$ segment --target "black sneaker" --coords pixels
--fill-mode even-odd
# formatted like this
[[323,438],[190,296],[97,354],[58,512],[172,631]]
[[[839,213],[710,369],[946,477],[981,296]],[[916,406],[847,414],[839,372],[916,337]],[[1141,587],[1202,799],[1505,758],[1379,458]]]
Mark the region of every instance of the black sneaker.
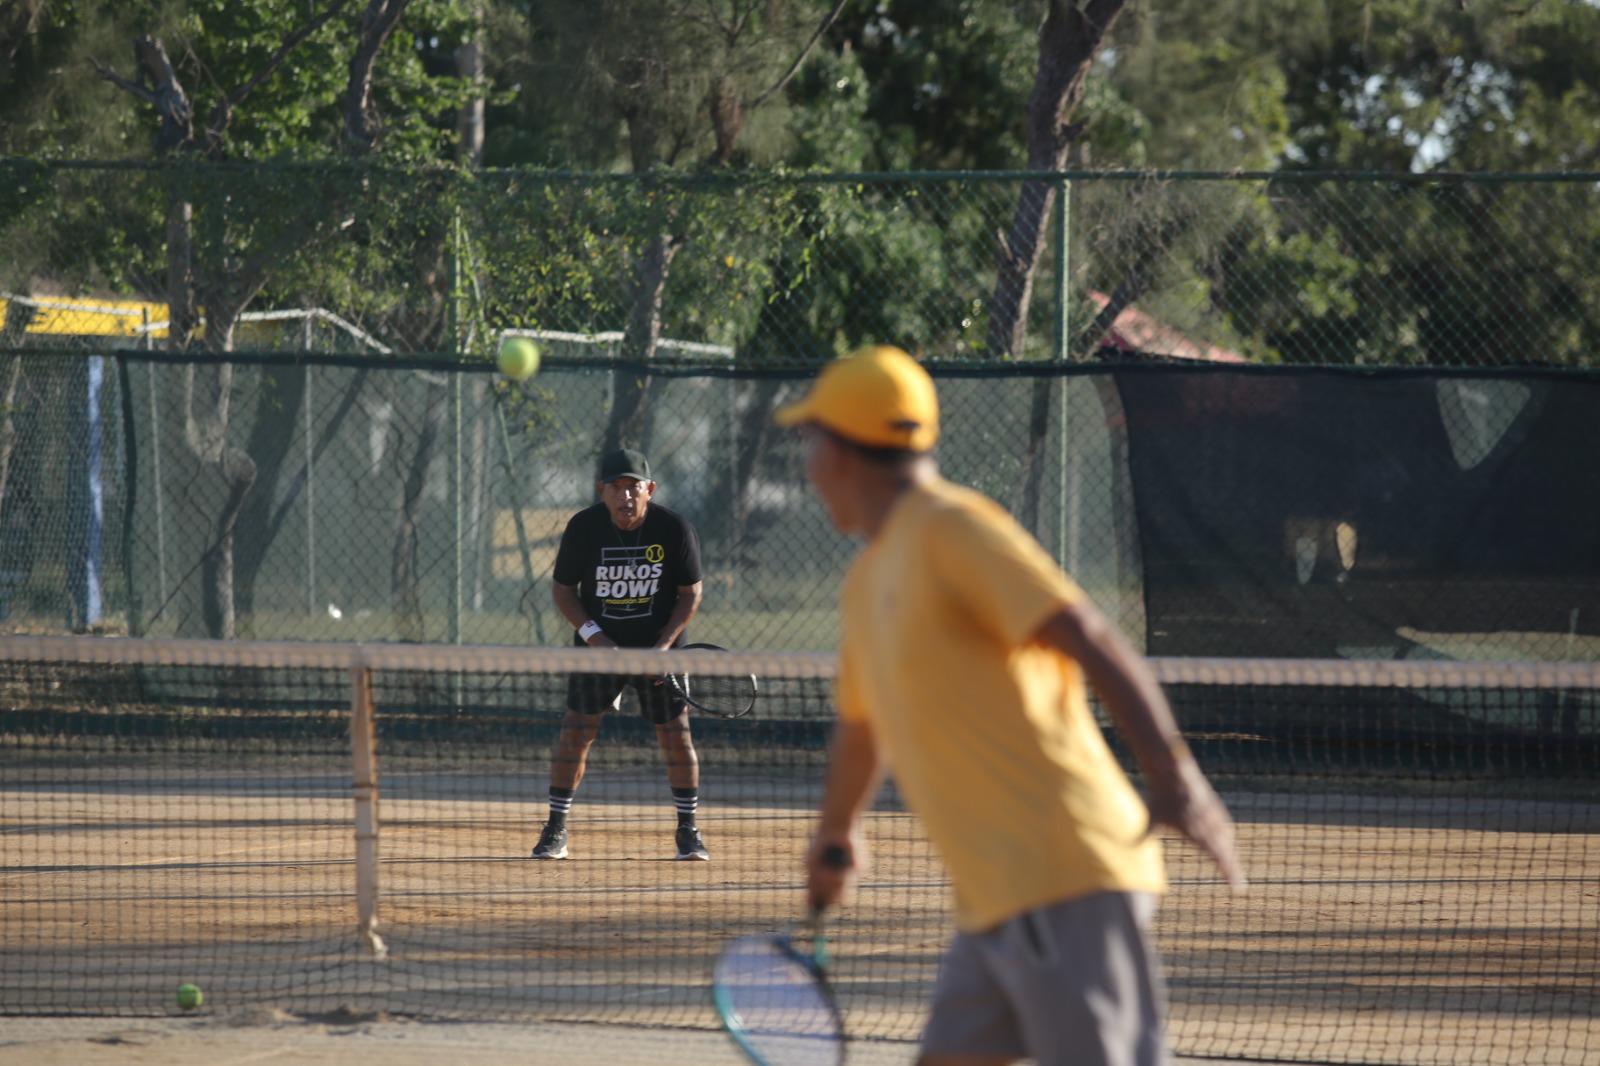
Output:
[[691,825],[678,826],[675,838],[677,850],[676,860],[681,861],[709,861],[710,857],[697,828]]
[[557,827],[547,822],[542,829],[539,840],[531,854],[534,859],[566,859],[568,855],[568,833],[564,826]]

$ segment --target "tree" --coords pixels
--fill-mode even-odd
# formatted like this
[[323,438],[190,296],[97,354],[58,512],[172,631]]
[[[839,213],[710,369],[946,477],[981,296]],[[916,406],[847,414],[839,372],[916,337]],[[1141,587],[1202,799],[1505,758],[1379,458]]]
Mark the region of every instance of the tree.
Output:
[[823,161],[829,168],[878,170],[1013,169],[1026,152],[1023,108],[1035,67],[1040,7],[1036,0],[882,0],[878,3],[849,5],[829,35],[833,53],[857,66],[864,81],[860,123],[865,135],[866,151],[856,167]]
[[[840,0],[827,7],[793,1],[761,2],[754,0],[654,0],[644,3],[603,0],[580,9],[561,6],[534,10],[535,40],[543,53],[531,67],[539,85],[559,85],[597,118],[576,147],[581,154],[620,156],[635,174],[648,175],[677,169],[714,170],[763,156],[768,138],[782,127],[762,125],[763,111],[783,104],[782,92],[844,5]],[[672,264],[690,238],[689,200],[673,186],[645,187],[627,253],[627,273],[619,282],[627,291],[622,348],[624,358],[644,364],[654,360],[661,335],[664,296]],[[616,375],[613,402],[602,447],[644,443],[651,386],[649,374],[623,372]]]
[[[1600,300],[1586,282],[1597,227],[1582,185],[1481,182],[1410,190],[1381,185],[1286,185],[1254,233],[1233,236],[1216,277],[1214,301],[1244,336],[1257,338],[1266,357],[1285,361],[1486,365],[1514,359],[1574,363],[1590,358],[1600,335]],[[1259,44],[1284,70],[1287,141],[1280,158],[1292,170],[1342,169],[1422,173],[1457,170],[1582,170],[1598,159],[1594,132],[1600,121],[1600,11],[1591,5],[1487,3],[1438,5],[1399,0],[1376,0],[1359,8],[1330,8],[1318,18],[1265,18],[1274,29]]]
[[[224,195],[197,208],[194,162],[220,160],[262,147],[315,106],[338,108],[344,155],[362,159],[374,153],[382,130],[373,87],[378,60],[410,0],[368,0],[352,35],[340,36],[351,0],[332,0],[302,17],[297,5],[236,7],[220,3],[189,9],[188,18],[169,23],[185,40],[185,55],[210,77],[198,94],[188,87],[197,83],[172,58],[161,34],[146,31],[134,38],[135,76],[124,76],[102,61],[95,64],[102,77],[141,103],[155,124],[152,141],[155,158],[190,164],[190,169],[170,171],[165,194],[165,293],[170,315],[170,345],[180,350],[199,346],[220,356],[232,351],[239,316],[292,254],[303,254],[349,224],[354,197],[336,192],[320,205],[288,205],[265,196],[253,199],[254,215]],[[234,549],[236,524],[257,477],[257,464],[247,450],[229,441],[235,368],[232,363],[221,359],[215,365],[187,364],[183,387],[184,441],[197,462],[220,477],[225,492],[202,561],[203,613],[208,634],[225,640],[236,636]],[[242,137],[235,132],[240,112],[260,95],[277,95],[277,75],[293,55],[308,47],[336,49],[343,44],[348,58],[343,85],[333,95],[324,87],[321,100],[298,98],[291,91],[270,104]],[[155,25],[174,18],[170,12],[149,8],[142,13]],[[265,201],[286,212],[269,219],[259,211]],[[206,32],[191,32],[203,16]]]
[[[1027,170],[1056,172],[1064,167],[1069,150],[1083,129],[1073,122],[1075,113],[1082,100],[1094,59],[1123,8],[1124,0],[1090,0],[1081,9],[1066,0],[1050,0],[1039,34],[1038,67],[1027,110]],[[991,356],[1021,355],[1035,275],[1045,243],[1045,224],[1056,198],[1056,184],[1045,179],[1024,182],[1010,228],[997,254],[996,282],[990,310],[988,346]]]

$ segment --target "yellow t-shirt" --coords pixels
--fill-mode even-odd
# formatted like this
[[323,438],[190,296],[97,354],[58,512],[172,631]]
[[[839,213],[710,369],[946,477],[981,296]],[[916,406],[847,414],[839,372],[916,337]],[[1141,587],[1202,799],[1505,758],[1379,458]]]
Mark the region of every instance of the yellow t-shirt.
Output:
[[1148,813],[1108,747],[1088,705],[1078,662],[1029,640],[1043,621],[1083,594],[1015,521],[996,504],[972,490],[938,481],[906,491],[848,573],[842,591],[842,652],[837,697],[840,717],[867,722],[902,794],[946,862],[955,890],[958,927],[970,931],[985,930],[1027,909],[1105,890],[1164,892],[1166,883],[1159,842],[1147,835]]

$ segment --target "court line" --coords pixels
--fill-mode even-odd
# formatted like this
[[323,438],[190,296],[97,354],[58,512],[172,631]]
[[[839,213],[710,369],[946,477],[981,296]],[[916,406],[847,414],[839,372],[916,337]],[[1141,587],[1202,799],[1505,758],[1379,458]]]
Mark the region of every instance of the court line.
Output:
[[230,1066],[261,1061],[296,1054],[295,1049],[287,1045],[280,1046],[266,1050],[224,1060],[216,1060],[216,1066]]

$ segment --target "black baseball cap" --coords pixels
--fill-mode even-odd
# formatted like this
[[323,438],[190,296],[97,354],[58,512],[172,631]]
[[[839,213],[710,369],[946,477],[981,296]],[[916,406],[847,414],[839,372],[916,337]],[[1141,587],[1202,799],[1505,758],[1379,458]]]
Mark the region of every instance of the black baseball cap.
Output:
[[653,481],[648,461],[641,451],[629,448],[624,448],[608,452],[601,458],[598,479],[602,482],[608,482],[621,478],[632,478],[642,481]]

